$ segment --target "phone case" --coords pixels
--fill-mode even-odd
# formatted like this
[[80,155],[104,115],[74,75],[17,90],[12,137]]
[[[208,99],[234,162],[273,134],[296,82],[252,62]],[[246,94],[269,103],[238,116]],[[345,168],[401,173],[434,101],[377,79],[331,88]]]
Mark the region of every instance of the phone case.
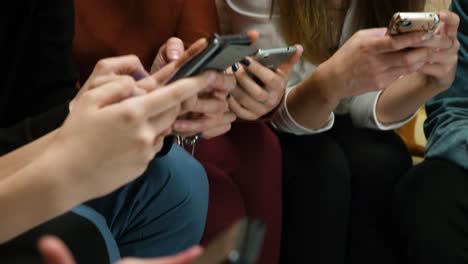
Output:
[[430,33],[434,32],[437,28],[440,22],[440,19],[437,13],[431,12],[412,13],[410,12],[406,13],[400,12],[394,15],[389,25],[388,30],[388,35],[396,35],[403,34],[411,32],[424,31]]
[[254,47],[250,46],[251,42],[250,38],[245,34],[220,36],[216,34],[210,38],[208,47],[181,68],[168,83],[173,82],[183,78],[193,76],[203,71],[207,70],[224,71],[230,66],[246,57],[255,53],[258,49]]

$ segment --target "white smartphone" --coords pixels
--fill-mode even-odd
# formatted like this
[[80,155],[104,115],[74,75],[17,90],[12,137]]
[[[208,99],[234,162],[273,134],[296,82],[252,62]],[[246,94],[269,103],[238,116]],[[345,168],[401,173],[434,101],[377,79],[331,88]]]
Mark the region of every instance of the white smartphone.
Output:
[[432,33],[436,31],[440,23],[440,19],[438,14],[433,12],[397,12],[392,18],[389,24],[387,34],[392,35],[396,35],[408,33],[413,32],[424,31],[428,33]]
[[278,48],[268,49],[259,49],[255,55],[254,55],[253,59],[257,61],[266,67],[271,69],[275,71],[277,67],[284,63],[292,57],[296,52],[297,51],[295,47],[291,46],[291,47]]

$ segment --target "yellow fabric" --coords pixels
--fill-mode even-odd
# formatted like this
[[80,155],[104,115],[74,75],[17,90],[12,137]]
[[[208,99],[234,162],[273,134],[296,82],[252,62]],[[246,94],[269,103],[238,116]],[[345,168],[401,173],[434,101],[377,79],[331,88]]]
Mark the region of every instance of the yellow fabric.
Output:
[[427,142],[426,138],[424,134],[423,127],[424,122],[427,117],[424,109],[419,111],[417,116],[404,126],[396,131],[401,137],[407,146],[413,156],[418,157],[424,157],[424,152],[425,146]]

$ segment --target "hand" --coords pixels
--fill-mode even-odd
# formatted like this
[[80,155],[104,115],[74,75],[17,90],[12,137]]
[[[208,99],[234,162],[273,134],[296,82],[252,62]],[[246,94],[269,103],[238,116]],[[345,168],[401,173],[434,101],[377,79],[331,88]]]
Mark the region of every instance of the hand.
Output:
[[[38,249],[40,253],[43,258],[45,264],[74,264],[76,263],[69,248],[59,239],[51,236],[47,236],[40,239],[38,243]],[[202,253],[202,249],[199,247],[194,247],[174,256],[150,259],[142,260],[144,259],[129,258],[121,260],[116,264],[189,264],[195,261]]]
[[458,59],[458,53],[460,46],[457,36],[460,19],[455,13],[447,11],[442,11],[439,13],[441,22],[440,30],[431,38],[417,47],[432,49],[428,57],[428,61],[418,72],[427,76],[427,86],[423,88],[432,88],[440,90],[444,90],[450,87],[454,80],[456,72]]
[[332,57],[316,69],[321,72],[322,80],[326,88],[322,93],[329,101],[337,103],[344,98],[353,96],[373,91],[383,90],[400,77],[416,72],[422,68],[427,62],[432,49],[423,47],[419,48],[407,49],[419,46],[431,39],[431,34],[420,32],[394,36],[385,35],[386,30],[385,28],[362,30],[353,35]]
[[[183,61],[196,54],[192,48],[182,55],[180,60],[170,63],[155,74],[137,82],[129,76],[108,76],[108,82],[98,83],[100,87],[92,87],[99,75],[92,75],[93,79],[88,80],[89,88],[75,103],[74,109],[58,132],[51,147],[55,157],[69,157],[64,162],[63,167],[68,169],[63,174],[69,176],[78,193],[83,200],[102,195],[114,190],[139,176],[145,170],[148,163],[161,148],[163,139],[168,133],[179,112],[181,102],[203,91],[209,92],[217,83],[224,82],[224,75],[208,72],[196,77],[184,79],[165,86],[161,86],[168,81],[179,68]],[[128,58],[124,57],[101,62],[99,69],[105,66],[115,69],[129,69]],[[139,89],[150,92],[143,96],[132,97],[133,93]],[[201,46],[206,45],[206,41]]]
[[[295,55],[277,69],[276,72],[265,67],[248,57],[241,62],[244,67],[240,67],[237,63],[232,68],[237,80],[238,86],[231,93],[231,95],[228,99],[230,110],[240,118],[246,120],[256,120],[269,113],[276,108],[283,98],[289,77],[294,66],[300,58],[303,52],[302,46],[296,45],[297,50]],[[248,75],[248,72],[255,76],[261,81],[262,85],[259,84]]]

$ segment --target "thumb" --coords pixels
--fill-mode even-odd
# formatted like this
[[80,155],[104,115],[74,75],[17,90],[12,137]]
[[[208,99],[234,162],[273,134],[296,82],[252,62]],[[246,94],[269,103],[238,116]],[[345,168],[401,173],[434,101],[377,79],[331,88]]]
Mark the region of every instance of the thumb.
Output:
[[184,44],[181,39],[173,37],[168,40],[166,44],[166,58],[168,59],[168,63],[169,62],[179,59],[183,52],[184,52],[185,48],[184,49]]
[[201,247],[197,246],[173,256],[161,258],[153,261],[148,262],[147,264],[190,264],[196,260],[201,255],[203,251]]
[[61,240],[55,237],[51,236],[47,236],[40,239],[38,243],[38,248],[39,252],[43,258],[44,264],[75,264],[75,261],[70,250],[67,247]]
[[136,95],[138,88],[136,84],[131,77],[121,76],[118,80],[103,85],[96,89],[91,90],[87,91],[88,95],[87,98],[89,98],[91,104],[101,108],[108,105],[120,102],[132,96]]
[[154,73],[158,71],[166,65],[175,60],[179,59],[185,50],[183,41],[181,39],[173,37],[168,40],[159,50],[157,55],[154,61],[151,69],[151,73]]

